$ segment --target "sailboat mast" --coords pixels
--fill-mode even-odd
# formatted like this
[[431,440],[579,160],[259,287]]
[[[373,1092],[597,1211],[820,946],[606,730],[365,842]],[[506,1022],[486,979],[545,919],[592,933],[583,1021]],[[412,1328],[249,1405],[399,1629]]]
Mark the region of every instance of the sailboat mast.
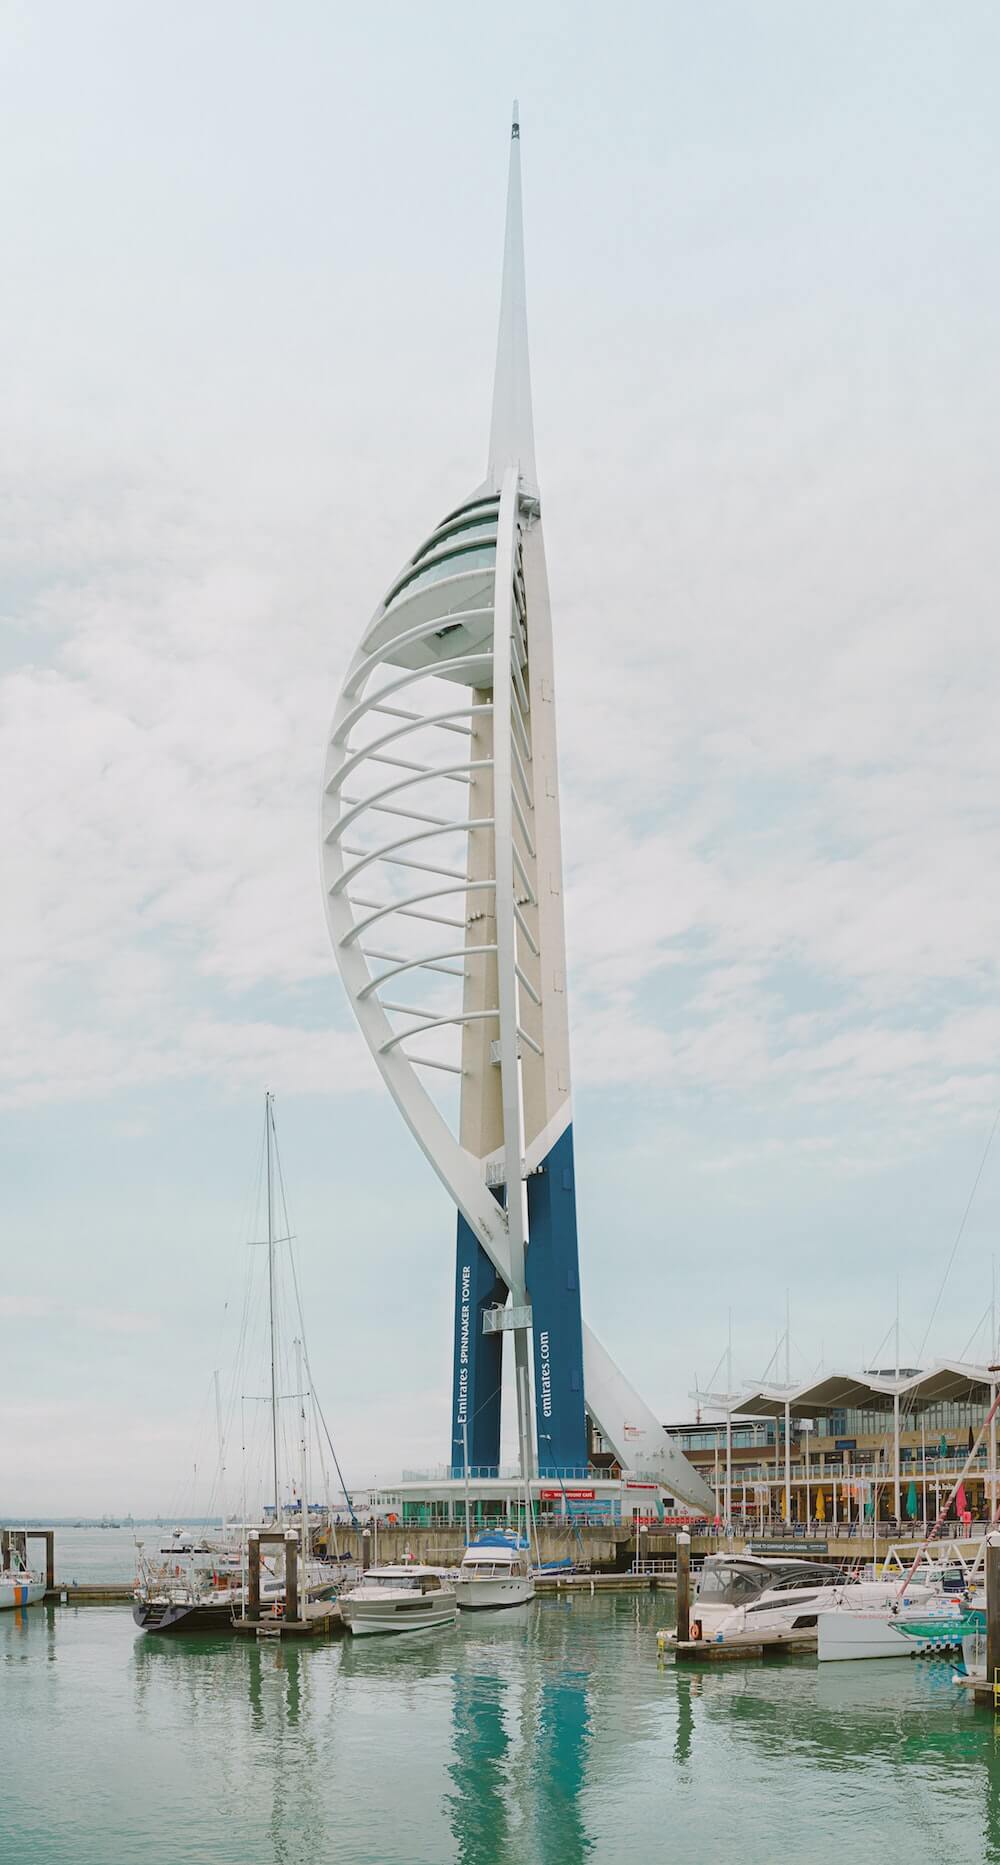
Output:
[[224,1435],[220,1391],[219,1372],[217,1368],[213,1375],[217,1434],[218,1458],[218,1481],[222,1512],[225,1513],[225,1501],[223,1493],[223,1487],[225,1467],[225,1454]]
[[306,1415],[306,1394],[303,1379],[303,1342],[298,1338],[295,1343],[297,1385],[299,1398],[300,1420],[300,1547],[304,1588],[308,1583],[307,1571],[310,1549],[309,1513],[308,1495],[309,1483],[308,1460],[308,1431]]
[[272,1095],[268,1090],[265,1097],[266,1164],[268,1240],[268,1272],[272,1445],[273,1483],[276,1526],[280,1518],[280,1507],[278,1469],[278,1436],[277,1413],[275,1284],[275,1262],[273,1186],[272,1135],[273,1124]]

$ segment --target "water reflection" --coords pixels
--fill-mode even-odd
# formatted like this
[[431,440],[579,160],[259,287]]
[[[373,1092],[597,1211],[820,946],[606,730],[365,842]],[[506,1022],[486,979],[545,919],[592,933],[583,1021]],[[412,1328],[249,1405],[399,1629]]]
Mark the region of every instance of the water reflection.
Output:
[[[266,1644],[221,1634],[198,1638],[143,1636],[115,1609],[41,1609],[0,1617],[0,1698],[17,1712],[18,1766],[6,1779],[0,1855],[12,1829],[10,1856],[40,1865],[109,1865],[108,1832],[128,1830],[145,1865],[186,1865],[210,1857],[250,1865],[297,1865],[312,1857],[351,1865],[609,1865],[676,1855],[711,1860],[737,1850],[741,1865],[807,1857],[812,1865],[877,1858],[881,1865],[1000,1865],[1000,1721],[966,1703],[951,1682],[951,1665],[912,1660],[818,1667],[810,1660],[678,1668],[655,1662],[655,1632],[664,1612],[654,1600],[540,1600],[524,1611],[477,1617],[421,1638]],[[52,1848],[32,1849],[53,1751],[59,1753],[64,1813],[54,1808]]]
[[587,1779],[591,1720],[589,1670],[582,1669],[566,1614],[559,1608],[530,1607],[464,1621],[460,1658],[453,1671],[451,1790],[446,1798],[458,1865],[499,1865],[543,1855],[550,1865],[576,1865],[591,1853],[592,1842],[585,1829],[581,1794]]
[[266,1858],[278,1865],[299,1865],[306,1832],[322,1829],[324,1793],[316,1733],[321,1724],[310,1701],[309,1652],[290,1640],[266,1644],[221,1633],[198,1636],[137,1635],[132,1649],[136,1711],[154,1736],[167,1743],[179,1717],[190,1739],[211,1758],[212,1790],[243,1808],[260,1835],[268,1835]]
[[674,1754],[675,1761],[682,1767],[690,1761],[694,1723],[693,1687],[696,1681],[682,1669],[677,1669],[675,1676],[675,1685],[677,1704],[677,1715]]

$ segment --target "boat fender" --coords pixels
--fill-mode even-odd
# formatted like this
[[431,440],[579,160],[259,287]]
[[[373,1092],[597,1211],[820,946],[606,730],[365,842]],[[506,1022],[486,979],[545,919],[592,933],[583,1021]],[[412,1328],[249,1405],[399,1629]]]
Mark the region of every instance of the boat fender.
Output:
[[692,1620],[689,1625],[689,1636],[692,1641],[700,1641],[702,1637],[702,1629],[701,1622],[697,1620]]

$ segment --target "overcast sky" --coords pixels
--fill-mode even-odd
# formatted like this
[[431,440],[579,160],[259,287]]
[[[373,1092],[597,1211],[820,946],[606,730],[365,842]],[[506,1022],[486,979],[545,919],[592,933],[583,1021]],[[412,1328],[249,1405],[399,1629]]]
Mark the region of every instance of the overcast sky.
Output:
[[584,1304],[606,1344],[663,1417],[686,1415],[722,1352],[731,1305],[738,1379],[762,1374],[791,1293],[794,1373],[875,1357],[902,1288],[904,1359],[977,1350],[1000,1231],[1000,1141],[988,1161],[942,1301],[938,1288],[1000,1101],[998,790],[1000,394],[997,371],[1000,15],[991,3],[532,5],[116,4],[7,0],[0,10],[4,135],[0,182],[0,727],[2,731],[0,1513],[167,1509],[198,1452],[212,1370],[232,1354],[265,1085],[275,1089],[317,1380],[345,1467],[357,1479],[447,1457],[454,1215],[355,1035],[327,942],[317,875],[317,796],[325,733],[343,668],[386,584],[430,527],[483,477],[497,308],[510,99],[520,101],[535,421],[556,637]]

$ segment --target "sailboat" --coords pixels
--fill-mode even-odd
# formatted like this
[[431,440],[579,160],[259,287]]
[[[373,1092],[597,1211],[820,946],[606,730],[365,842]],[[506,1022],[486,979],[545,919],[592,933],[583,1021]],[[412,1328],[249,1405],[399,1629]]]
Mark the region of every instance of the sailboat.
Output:
[[[237,1540],[200,1537],[198,1542],[161,1549],[169,1558],[158,1563],[147,1560],[139,1544],[139,1571],[134,1594],[133,1618],[143,1630],[161,1633],[218,1629],[247,1614],[249,1538],[256,1528],[247,1519],[244,1476],[244,1506]],[[270,1421],[269,1445],[273,1503],[264,1506],[264,1519],[255,1531],[271,1533],[284,1525],[279,1452],[279,1347],[276,1290],[276,1251],[279,1240],[275,1224],[275,1186],[280,1176],[272,1093],[265,1094],[265,1139],[267,1226],[267,1321]],[[303,1372],[304,1339],[295,1342],[297,1369],[297,1402],[300,1426],[300,1455],[298,1525],[299,1599],[306,1602],[332,1597],[351,1573],[312,1557],[308,1477],[306,1390]],[[278,1617],[284,1610],[286,1586],[284,1545],[264,1547],[260,1563],[260,1608],[265,1616]],[[216,1406],[218,1423],[220,1475],[223,1465],[222,1415],[216,1374]],[[286,1534],[295,1533],[290,1511]]]
[[29,1569],[21,1549],[25,1545],[22,1538],[20,1548],[14,1544],[14,1539],[12,1535],[7,1566],[0,1571],[0,1610],[21,1608],[41,1601],[45,1593],[45,1578]]

